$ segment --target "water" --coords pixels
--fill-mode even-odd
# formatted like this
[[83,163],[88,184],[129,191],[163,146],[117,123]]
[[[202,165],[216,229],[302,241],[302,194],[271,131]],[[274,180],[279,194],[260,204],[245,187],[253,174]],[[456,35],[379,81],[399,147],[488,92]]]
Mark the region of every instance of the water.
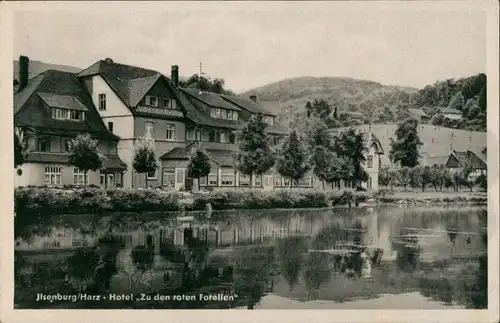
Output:
[[[210,221],[175,221],[165,215],[145,217],[140,214],[124,217],[60,217],[50,222],[15,231],[25,233],[16,243],[16,282],[15,303],[18,308],[284,308],[332,309],[343,308],[425,309],[430,308],[486,308],[486,208],[422,208],[380,207],[368,208],[321,210],[269,210],[214,213]],[[100,300],[78,300],[35,301],[39,293],[77,295],[101,295]],[[109,300],[110,295],[134,294],[135,300]],[[137,300],[142,293],[151,297]]]

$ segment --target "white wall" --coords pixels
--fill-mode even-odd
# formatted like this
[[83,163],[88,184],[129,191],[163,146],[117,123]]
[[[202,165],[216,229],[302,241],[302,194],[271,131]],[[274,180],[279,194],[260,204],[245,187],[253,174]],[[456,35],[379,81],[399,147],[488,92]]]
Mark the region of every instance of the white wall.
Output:
[[[128,108],[107,84],[101,76],[97,75],[96,76],[92,76],[84,80],[91,95],[95,106],[107,128],[108,126],[108,122],[113,122],[113,133],[124,139],[134,138],[134,121],[132,113]],[[99,110],[99,94],[106,94],[106,110]]]

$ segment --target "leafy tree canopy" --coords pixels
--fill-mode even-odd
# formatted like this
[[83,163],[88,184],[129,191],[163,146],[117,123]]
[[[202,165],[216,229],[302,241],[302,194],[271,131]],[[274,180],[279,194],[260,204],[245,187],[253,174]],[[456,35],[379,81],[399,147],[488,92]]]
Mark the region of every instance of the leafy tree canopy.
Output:
[[393,163],[400,163],[404,167],[413,167],[419,164],[419,159],[420,157],[419,150],[423,143],[420,139],[418,132],[418,121],[412,119],[408,119],[399,125],[396,131],[396,141],[391,137],[391,146],[390,157]]
[[149,172],[154,171],[158,168],[157,161],[152,142],[145,138],[141,139],[143,140],[138,141],[135,147],[134,157],[133,162],[133,168],[139,173],[145,173]]
[[97,140],[92,139],[89,134],[79,134],[76,138],[69,141],[69,163],[74,166],[84,171],[95,171],[102,168],[104,157],[98,150],[98,144]]

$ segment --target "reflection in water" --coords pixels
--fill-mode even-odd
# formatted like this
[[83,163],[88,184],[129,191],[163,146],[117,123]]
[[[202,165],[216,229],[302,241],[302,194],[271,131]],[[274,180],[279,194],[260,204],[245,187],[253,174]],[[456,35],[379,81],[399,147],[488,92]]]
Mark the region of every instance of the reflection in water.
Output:
[[[17,307],[26,308],[215,308],[244,307],[252,310],[265,295],[271,294],[300,301],[326,300],[344,302],[360,298],[374,298],[384,294],[400,294],[418,291],[424,296],[449,305],[459,304],[469,308],[486,308],[487,301],[486,211],[481,209],[428,209],[382,208],[367,210],[361,209],[339,210],[309,213],[305,211],[284,212],[260,211],[259,215],[241,214],[234,220],[206,223],[196,222],[173,224],[158,219],[142,221],[138,226],[127,221],[120,223],[113,219],[83,222],[80,218],[74,226],[61,220],[61,227],[54,226],[44,231],[53,232],[51,236],[31,237],[30,243],[19,239],[15,256],[15,301]],[[34,302],[34,294],[47,293],[159,293],[163,295],[186,295],[183,299],[167,302],[147,301],[52,303]],[[193,296],[201,293],[217,295],[238,295],[224,302],[200,300]]]

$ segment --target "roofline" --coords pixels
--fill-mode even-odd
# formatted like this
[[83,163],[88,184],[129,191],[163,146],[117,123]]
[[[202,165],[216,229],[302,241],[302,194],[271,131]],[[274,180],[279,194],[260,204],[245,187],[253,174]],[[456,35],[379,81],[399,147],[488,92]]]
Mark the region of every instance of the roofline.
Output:
[[[254,113],[236,102],[230,99],[227,95],[223,94],[219,95],[225,100],[230,102],[232,104],[236,105],[242,109],[251,113]],[[259,112],[257,113],[261,113],[263,115],[268,116],[277,117],[277,115],[272,113],[261,107],[263,110],[267,112],[267,113]],[[242,98],[240,99],[245,100],[247,100],[248,99]],[[253,102],[252,100],[251,102]]]
[[[36,93],[37,96],[37,90],[45,79],[51,70],[47,70],[43,72],[38,74],[34,77],[32,79],[39,76],[43,74],[45,74],[42,79],[39,83],[37,87],[35,88],[31,94],[19,108],[14,114],[14,117],[19,113],[21,112],[27,102],[31,100]],[[26,89],[26,87],[21,90],[22,91],[16,92],[19,93]],[[14,101],[13,99],[13,103],[14,105]],[[15,98],[15,93],[14,96]]]

